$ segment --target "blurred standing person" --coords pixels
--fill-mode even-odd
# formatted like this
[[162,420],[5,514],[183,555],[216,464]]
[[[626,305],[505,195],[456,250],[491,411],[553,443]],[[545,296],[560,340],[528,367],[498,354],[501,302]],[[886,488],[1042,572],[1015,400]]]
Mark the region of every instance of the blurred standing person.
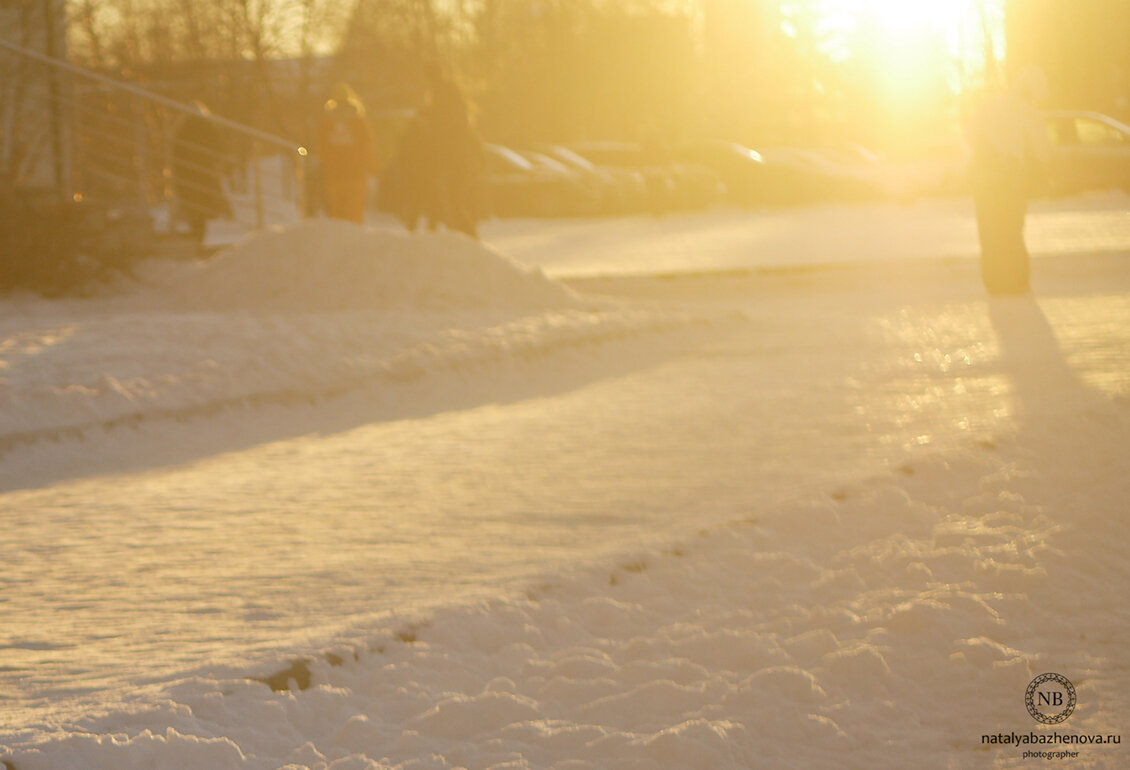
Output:
[[341,82],[333,88],[332,97],[324,104],[324,112],[318,128],[317,145],[325,208],[328,217],[351,221],[358,224],[363,223],[369,175],[377,170],[376,156],[374,139],[365,116],[364,106],[350,86]]
[[971,129],[972,152],[970,174],[981,252],[981,275],[984,286],[991,295],[1029,293],[1030,261],[1023,234],[1028,201],[1044,182],[1050,160],[1050,153],[1043,119],[1035,105],[1046,98],[1047,87],[1042,72],[1034,68],[1026,70],[1007,91],[988,97],[974,117]]
[[439,222],[435,191],[439,169],[433,154],[430,124],[425,114],[420,112],[404,130],[399,138],[395,155],[381,174],[380,191],[385,204],[403,223],[410,232],[414,232],[422,219],[426,221],[428,229],[435,230]]
[[224,162],[224,150],[219,130],[209,118],[211,113],[202,102],[194,102],[195,112],[185,115],[176,131],[173,143],[173,185],[178,207],[178,216],[188,223],[191,234],[198,246],[203,245],[208,219],[233,216],[231,205],[224,192],[221,179]]
[[434,226],[437,219],[449,228],[477,238],[478,202],[482,157],[481,144],[473,128],[468,100],[455,82],[437,70],[431,73],[431,86],[428,103],[424,110],[421,129],[424,133],[431,156],[428,163],[427,203],[424,208]]

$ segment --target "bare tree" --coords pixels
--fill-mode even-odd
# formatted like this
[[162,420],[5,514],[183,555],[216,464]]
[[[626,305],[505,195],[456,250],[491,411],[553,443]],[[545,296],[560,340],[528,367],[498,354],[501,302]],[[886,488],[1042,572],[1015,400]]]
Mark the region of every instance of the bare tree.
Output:
[[338,38],[348,19],[346,5],[337,0],[75,0],[72,9],[71,44],[73,59],[99,70],[123,73],[179,98],[205,97],[219,109],[276,131],[295,132],[298,122],[293,114],[294,106],[309,100],[317,57],[330,55],[338,46]]

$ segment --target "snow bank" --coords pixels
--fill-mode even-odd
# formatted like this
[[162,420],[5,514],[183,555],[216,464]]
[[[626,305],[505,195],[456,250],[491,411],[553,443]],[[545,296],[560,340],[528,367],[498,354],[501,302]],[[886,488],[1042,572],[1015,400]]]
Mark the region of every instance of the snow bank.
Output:
[[[296,665],[283,660],[255,671],[200,676],[170,689],[158,705],[81,722],[7,751],[18,770],[203,767],[308,770],[460,768],[740,768],[1011,767],[1023,765],[1021,746],[985,744],[982,735],[1067,733],[1104,736],[1121,734],[1130,699],[1123,657],[1130,622],[1123,607],[1130,551],[1123,533],[1127,480],[1124,441],[1130,426],[1130,403],[1092,403],[1059,421],[1029,427],[1012,438],[899,467],[887,475],[834,489],[642,552],[531,584],[526,594],[391,622],[382,633],[344,643]],[[1047,670],[1062,672],[1076,683],[1079,704],[1070,722],[1053,728],[1037,725],[1024,710],[1023,692],[1033,677]],[[1121,744],[1082,746],[1073,767],[1117,767],[1130,759]]]
[[312,220],[250,236],[207,262],[147,264],[138,284],[123,295],[84,302],[9,302],[0,320],[0,452],[43,439],[154,418],[191,417],[234,406],[309,401],[391,381],[400,382],[435,372],[524,357],[684,323],[686,319],[590,300],[468,238],[450,235],[413,235],[326,220]]
[[503,255],[471,239],[453,234],[413,235],[397,230],[361,227],[337,220],[314,219],[248,236],[213,259],[196,265],[167,266],[147,277],[167,297],[194,309],[232,309],[244,311],[321,312],[353,309],[374,310],[392,308],[435,309],[462,309],[491,307],[536,308],[576,306],[578,299],[561,284],[512,262]]

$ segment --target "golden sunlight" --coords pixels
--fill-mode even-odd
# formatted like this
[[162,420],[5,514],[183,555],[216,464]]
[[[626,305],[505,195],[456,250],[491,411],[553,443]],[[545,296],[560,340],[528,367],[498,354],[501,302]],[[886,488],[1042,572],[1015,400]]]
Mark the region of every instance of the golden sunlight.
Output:
[[[860,34],[865,31],[868,50],[864,53],[884,71],[889,96],[898,100],[913,99],[915,93],[941,82],[952,92],[964,90],[979,79],[985,65],[986,50],[993,51],[996,57],[1003,53],[999,39],[1003,32],[1003,10],[1001,0],[826,0],[824,7],[827,18],[850,19],[850,33]],[[993,38],[992,45],[986,47],[986,36]]]
[[973,3],[950,0],[856,0],[856,5],[860,6],[863,12],[873,14],[880,19],[889,32],[896,35],[931,29],[942,32],[947,35],[959,33],[962,26],[967,20],[973,8]]

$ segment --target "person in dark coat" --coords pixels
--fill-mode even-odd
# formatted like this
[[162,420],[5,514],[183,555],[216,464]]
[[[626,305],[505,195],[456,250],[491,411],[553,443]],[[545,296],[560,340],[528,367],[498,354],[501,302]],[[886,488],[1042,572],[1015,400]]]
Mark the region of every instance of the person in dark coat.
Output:
[[455,83],[434,72],[427,102],[402,135],[397,154],[381,183],[386,186],[389,205],[409,230],[415,230],[423,219],[430,231],[441,226],[476,238],[481,180],[482,146],[473,128],[467,101]]
[[191,234],[198,244],[203,244],[208,219],[232,217],[232,208],[223,188],[221,178],[224,165],[224,150],[220,131],[209,118],[210,113],[204,104],[196,102],[196,111],[185,116],[175,134],[173,145],[173,184],[178,206],[179,217],[188,223]]
[[477,227],[482,156],[482,146],[472,126],[469,104],[466,98],[454,81],[438,73],[433,75],[430,99],[425,111],[426,129],[430,134],[430,143],[434,157],[431,184],[432,205],[440,220],[449,228],[477,238]]
[[1025,71],[1009,90],[992,96],[984,102],[975,116],[971,133],[972,154],[970,166],[970,176],[981,251],[981,273],[983,284],[990,295],[1025,294],[1029,292],[1029,256],[1023,233],[1029,199],[1040,187],[1046,176],[1050,158],[1044,121],[1035,106],[1047,91],[1041,72],[1033,69]]
[[414,118],[401,135],[395,156],[384,171],[381,181],[382,193],[388,207],[403,223],[409,231],[415,231],[423,219],[429,230],[436,230],[442,218],[436,192],[437,161],[433,154],[430,124],[425,115],[421,114]]
[[375,142],[361,101],[347,84],[339,84],[334,87],[331,99],[326,102],[323,115],[318,127],[317,149],[319,158],[325,209],[328,216],[361,224],[364,218],[369,178],[377,169]]

